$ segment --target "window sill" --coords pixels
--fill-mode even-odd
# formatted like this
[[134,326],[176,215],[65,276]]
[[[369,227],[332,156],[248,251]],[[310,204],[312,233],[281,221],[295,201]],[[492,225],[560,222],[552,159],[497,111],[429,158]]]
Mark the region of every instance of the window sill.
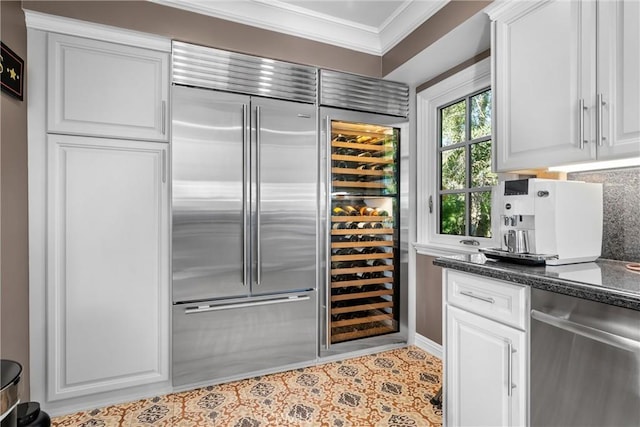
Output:
[[470,248],[451,245],[438,244],[418,242],[411,243],[412,244],[417,253],[421,255],[426,255],[439,257],[440,256],[447,256],[461,254],[469,254],[478,253],[477,248]]

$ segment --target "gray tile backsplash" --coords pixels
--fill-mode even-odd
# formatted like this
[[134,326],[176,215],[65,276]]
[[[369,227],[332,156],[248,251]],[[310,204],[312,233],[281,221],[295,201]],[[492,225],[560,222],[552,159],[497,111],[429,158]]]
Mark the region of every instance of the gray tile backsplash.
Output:
[[603,214],[604,218],[603,231],[602,258],[625,261],[640,262],[640,167],[568,173],[567,179],[581,181],[599,183],[603,183]]

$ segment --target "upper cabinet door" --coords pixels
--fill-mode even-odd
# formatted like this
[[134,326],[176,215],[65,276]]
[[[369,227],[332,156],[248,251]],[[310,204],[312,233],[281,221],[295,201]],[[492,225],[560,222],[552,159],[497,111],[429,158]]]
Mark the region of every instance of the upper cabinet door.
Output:
[[637,0],[619,1],[603,1],[599,3],[598,44],[598,96],[602,98],[597,99],[602,129],[602,133],[597,135],[598,159],[610,159],[640,155],[640,4]]
[[595,3],[558,0],[538,3],[523,2],[497,17],[493,25],[494,57],[493,83],[496,149],[495,156],[497,172],[511,171],[520,169],[541,168],[551,165],[589,160],[595,157],[592,112],[595,102]]
[[169,53],[111,43],[50,33],[48,43],[48,132],[157,141],[168,141],[167,121],[168,117]]

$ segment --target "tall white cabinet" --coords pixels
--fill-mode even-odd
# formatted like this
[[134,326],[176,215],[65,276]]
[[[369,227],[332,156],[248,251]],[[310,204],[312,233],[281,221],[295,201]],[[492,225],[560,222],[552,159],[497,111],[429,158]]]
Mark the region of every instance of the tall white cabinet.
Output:
[[443,281],[445,301],[444,320],[444,425],[452,426],[526,426],[528,418],[527,362],[528,356],[527,335],[529,294],[527,287],[444,269]]
[[590,1],[551,0],[532,2],[502,2],[489,9],[492,25],[492,36],[494,112],[494,158],[496,171],[503,172],[588,161],[640,156],[640,63],[640,5],[634,0]]
[[82,407],[98,406],[169,391],[169,352],[170,318],[168,125],[170,41],[103,27],[27,12],[29,75],[30,309],[31,377],[31,396],[53,415]]
[[47,298],[47,355],[48,399],[57,400],[166,380],[168,376],[168,246],[168,201],[166,159],[166,144],[147,142],[49,134],[47,140],[48,149]]

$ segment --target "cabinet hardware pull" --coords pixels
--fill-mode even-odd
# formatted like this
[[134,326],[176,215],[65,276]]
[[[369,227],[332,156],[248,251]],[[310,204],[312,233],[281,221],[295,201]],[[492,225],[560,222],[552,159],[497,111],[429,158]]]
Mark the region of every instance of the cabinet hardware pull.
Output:
[[247,104],[242,104],[243,116],[242,132],[243,144],[243,208],[242,212],[243,218],[243,273],[242,282],[243,286],[247,286],[249,274],[248,272],[249,266],[249,257],[247,239],[248,238],[247,233],[248,221],[247,217],[248,213],[248,202],[249,198],[248,194],[249,188],[248,178],[249,170],[249,161],[248,130],[248,108]]
[[256,285],[261,285],[261,269],[262,265],[261,260],[261,140],[260,136],[261,132],[261,121],[260,123],[261,110],[261,106],[256,106]]
[[479,241],[478,241],[474,239],[463,239],[458,242],[467,245],[478,246],[480,245]]
[[495,303],[495,300],[493,298],[489,297],[487,297],[479,296],[467,291],[460,291],[460,294],[486,302],[493,304]]
[[433,196],[431,195],[430,194],[428,204],[429,212],[430,214],[433,213]]
[[512,390],[517,387],[513,382],[513,355],[516,351],[513,347],[512,343],[508,341],[507,347],[508,355],[507,380],[507,388],[508,396],[511,397],[512,395]]
[[603,146],[604,142],[607,138],[604,136],[603,125],[603,106],[607,105],[603,98],[602,93],[597,95],[597,140],[598,146]]
[[584,135],[584,113],[586,109],[584,101],[584,99],[580,99],[579,102],[579,146],[581,150],[584,149],[585,144]]
[[162,160],[161,158],[162,164],[162,182],[165,183],[166,183],[167,173],[167,166],[166,153],[166,149],[163,149],[162,152]]
[[234,309],[268,305],[284,303],[298,302],[302,301],[309,300],[310,296],[301,296],[297,297],[292,297],[261,301],[242,303],[219,305],[212,305],[193,307],[186,308],[184,314],[194,314],[213,311],[217,311],[229,309]]
[[162,134],[165,135],[166,133],[166,101],[162,101],[161,105],[162,113]]

